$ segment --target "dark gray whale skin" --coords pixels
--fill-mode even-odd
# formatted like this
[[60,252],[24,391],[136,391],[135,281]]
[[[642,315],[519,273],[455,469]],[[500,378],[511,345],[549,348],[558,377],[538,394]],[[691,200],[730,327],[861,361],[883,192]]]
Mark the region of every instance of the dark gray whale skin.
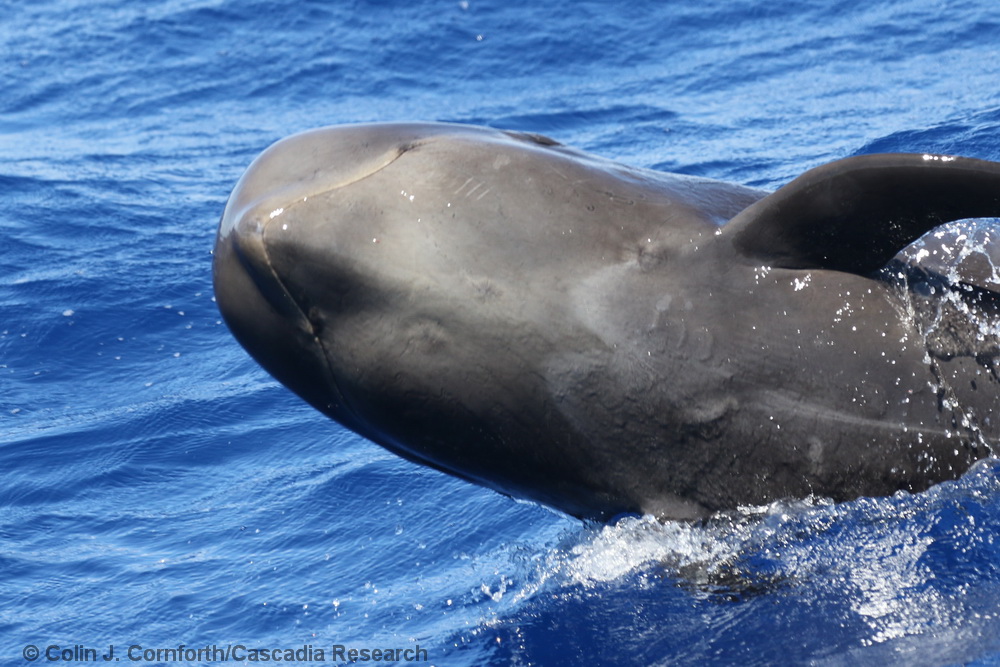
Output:
[[771,194],[727,183],[624,166],[565,147],[544,136],[459,125],[410,123],[330,127],[292,136],[268,148],[246,171],[226,204],[213,256],[217,304],[236,339],[271,374],[331,419],[406,458],[582,518],[605,519],[628,512],[691,520],[725,509],[811,494],[839,500],[922,489],[959,476],[992,449],[999,436],[995,278],[989,261],[950,261],[961,235],[925,239],[924,251],[899,254],[912,242],[948,220],[1000,216],[1000,163],[938,155],[894,154],[853,157],[813,169]]

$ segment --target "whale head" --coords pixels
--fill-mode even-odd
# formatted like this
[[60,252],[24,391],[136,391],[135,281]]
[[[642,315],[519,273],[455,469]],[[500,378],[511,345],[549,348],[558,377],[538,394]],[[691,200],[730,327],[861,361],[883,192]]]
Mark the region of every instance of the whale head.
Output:
[[[219,308],[238,341],[275,377],[332,419],[401,455],[511,494],[536,498],[575,514],[590,515],[621,509],[623,498],[589,471],[592,461],[574,462],[538,447],[556,427],[570,449],[581,436],[553,404],[551,360],[601,343],[578,314],[580,285],[585,271],[626,261],[653,262],[654,248],[675,245],[681,237],[712,236],[717,225],[758,196],[741,188],[737,201],[687,209],[680,200],[691,187],[681,178],[677,191],[651,197],[649,176],[562,146],[543,136],[443,124],[337,126],[300,134],[274,144],[251,165],[231,195],[220,224],[214,256],[214,281]],[[676,221],[667,229],[659,221],[666,216]]]

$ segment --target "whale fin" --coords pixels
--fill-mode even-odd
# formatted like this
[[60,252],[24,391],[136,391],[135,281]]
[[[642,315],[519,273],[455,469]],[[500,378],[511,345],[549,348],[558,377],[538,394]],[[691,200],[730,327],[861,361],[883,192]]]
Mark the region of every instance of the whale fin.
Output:
[[1000,163],[968,158],[923,154],[873,154],[842,159],[811,170],[737,214],[722,231],[742,254],[776,267],[803,269],[828,269],[868,275],[885,266],[898,252],[930,230],[946,222],[968,218],[1000,217]]

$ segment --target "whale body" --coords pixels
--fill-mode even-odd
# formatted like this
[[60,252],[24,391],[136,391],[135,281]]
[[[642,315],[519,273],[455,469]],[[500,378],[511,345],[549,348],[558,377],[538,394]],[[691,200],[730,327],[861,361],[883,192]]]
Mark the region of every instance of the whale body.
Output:
[[540,135],[450,124],[408,123],[329,127],[289,137],[266,149],[250,166],[231,194],[220,224],[213,259],[217,305],[235,337],[266,370],[322,413],[403,457],[516,497],[532,499],[578,517],[601,520],[623,513],[647,513],[669,519],[694,519],[725,509],[811,495],[841,500],[911,491],[960,476],[1000,439],[996,276],[985,242],[970,247],[970,232],[939,230],[912,247],[913,242],[951,220],[1000,216],[1000,163],[931,154],[864,154],[812,169],[773,193],[701,178],[633,168],[578,151]]

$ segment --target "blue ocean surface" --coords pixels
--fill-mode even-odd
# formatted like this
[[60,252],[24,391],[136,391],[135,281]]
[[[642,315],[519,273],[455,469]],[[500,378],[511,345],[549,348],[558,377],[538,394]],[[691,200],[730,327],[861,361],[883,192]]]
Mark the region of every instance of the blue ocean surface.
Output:
[[818,498],[747,508],[695,525],[630,516],[608,525],[591,525],[406,462],[320,416],[261,370],[230,336],[213,302],[210,267],[215,228],[227,196],[248,163],[271,142],[306,128],[357,121],[442,120],[545,133],[564,143],[631,164],[773,188],[830,159],[875,151],[944,152],[1000,161],[1000,10],[988,0],[805,0],[597,3],[508,1],[0,0],[0,631],[0,664],[97,661],[113,647],[117,661],[162,664],[252,663],[263,658],[335,664],[367,654],[430,665],[1000,665],[1000,465],[994,459],[924,493],[833,504]]

